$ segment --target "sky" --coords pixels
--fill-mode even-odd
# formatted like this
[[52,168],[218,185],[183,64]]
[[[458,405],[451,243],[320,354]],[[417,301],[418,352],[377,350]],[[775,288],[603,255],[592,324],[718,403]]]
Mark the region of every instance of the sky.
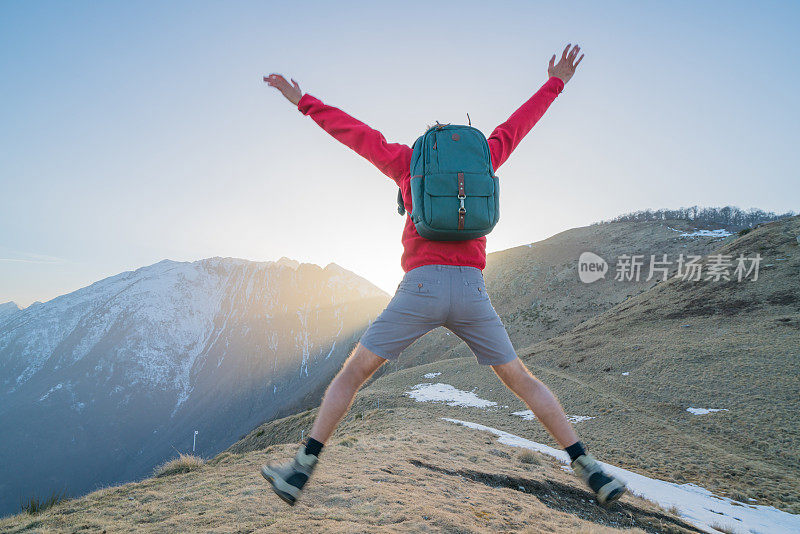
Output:
[[396,213],[396,183],[329,135],[261,79],[274,71],[296,79],[302,90],[380,130],[389,141],[410,144],[434,121],[466,124],[466,115],[487,135],[545,83],[548,60],[570,43],[580,45],[585,56],[571,81],[497,174],[500,178],[501,218],[487,240],[488,253],[540,240],[562,231],[641,209],[731,205],[781,212],[800,209],[799,123],[800,45],[792,33],[800,24],[800,4],[793,2],[312,2],[113,2],[6,0],[0,3],[0,302],[15,301],[22,307],[76,290],[102,278],[168,259],[187,262],[217,256],[264,261],[287,257],[324,266],[332,261],[361,275],[392,295],[401,276],[403,218]]

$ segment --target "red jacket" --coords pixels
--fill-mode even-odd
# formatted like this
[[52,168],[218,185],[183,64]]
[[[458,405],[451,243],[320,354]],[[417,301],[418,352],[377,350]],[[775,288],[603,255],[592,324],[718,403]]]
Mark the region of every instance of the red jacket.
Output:
[[[407,213],[411,214],[410,165],[412,150],[408,145],[397,143],[388,143],[381,133],[335,107],[327,105],[307,93],[300,98],[298,110],[309,116],[332,136],[368,160],[387,176],[394,180],[401,189]],[[484,270],[486,262],[486,237],[462,241],[435,241],[420,237],[411,219],[407,214],[402,239],[404,250],[401,260],[401,266],[406,272],[416,267],[429,264],[438,264],[471,266]],[[497,171],[524,137],[542,116],[564,87],[563,80],[551,76],[544,85],[487,138],[490,150],[493,169]]]

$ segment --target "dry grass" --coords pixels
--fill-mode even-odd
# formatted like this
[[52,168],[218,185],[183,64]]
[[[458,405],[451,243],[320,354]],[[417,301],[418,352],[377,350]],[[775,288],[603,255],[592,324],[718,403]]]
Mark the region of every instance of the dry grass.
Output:
[[[287,459],[296,452],[296,443],[273,445],[268,456],[264,449],[216,457],[214,466],[209,462],[202,469],[111,487],[59,504],[32,518],[26,514],[0,519],[1,533],[38,532],[286,532],[432,532],[455,533],[518,532],[587,533],[698,532],[682,521],[631,495],[608,510],[596,506],[580,481],[546,460],[535,471],[517,461],[518,450],[498,443],[488,435],[438,420],[427,408],[373,411],[367,419],[348,419],[322,454],[317,470],[296,507],[288,507],[270,491],[258,470],[265,461]],[[358,439],[351,447],[339,446],[337,442],[358,432]],[[508,458],[488,453],[491,448],[508,452]]]
[[179,457],[168,461],[155,468],[154,473],[154,477],[162,477],[182,473],[186,473],[198,469],[204,465],[204,460],[200,457],[194,455],[179,453]]
[[717,523],[713,523],[710,527],[714,529],[725,534],[738,534],[736,530],[730,527]]
[[315,411],[305,411],[281,419],[277,421],[267,422],[257,427],[230,447],[228,451],[234,453],[240,453],[265,448],[271,445],[286,443],[299,443],[303,431],[308,432],[312,425]]
[[358,439],[354,436],[349,436],[344,439],[338,442],[338,445],[346,447],[353,447],[358,441]]
[[537,465],[541,465],[541,461],[538,454],[536,452],[529,450],[522,450],[517,456],[519,461],[525,464]]
[[37,494],[20,503],[20,509],[28,514],[33,515],[37,514],[61,502],[68,500],[67,492],[64,490],[60,492],[53,491],[49,497],[39,497]]

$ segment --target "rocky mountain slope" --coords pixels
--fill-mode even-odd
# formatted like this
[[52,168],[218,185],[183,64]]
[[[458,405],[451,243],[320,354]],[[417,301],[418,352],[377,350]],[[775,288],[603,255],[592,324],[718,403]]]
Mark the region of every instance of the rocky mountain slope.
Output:
[[19,307],[16,303],[12,302],[8,302],[6,303],[0,304],[0,323],[12,315],[17,313],[21,311]]
[[214,455],[256,424],[315,404],[328,383],[371,320],[384,308],[390,297],[369,282],[332,263],[324,268],[283,258],[277,262],[256,263],[243,260],[215,258],[189,263],[166,261],[105,279],[79,291],[0,316],[0,458],[0,513],[17,509],[21,498],[65,488],[73,496],[102,485],[142,477],[177,449],[191,450],[195,430],[199,454]]

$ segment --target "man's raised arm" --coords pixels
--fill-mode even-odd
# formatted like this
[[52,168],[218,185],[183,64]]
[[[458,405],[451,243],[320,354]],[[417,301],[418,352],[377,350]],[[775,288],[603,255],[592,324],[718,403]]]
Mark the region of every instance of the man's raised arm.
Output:
[[548,70],[549,78],[541,88],[527,101],[510,116],[508,120],[496,128],[487,139],[490,149],[493,169],[496,171],[508,158],[521,141],[539,120],[564,87],[574,73],[577,66],[582,59],[583,55],[573,64],[575,58],[580,48],[577,44],[571,51],[569,43],[564,50],[558,64],[554,64],[556,55],[551,58]]
[[281,75],[273,74],[263,79],[271,86],[276,87],[295,105],[300,112],[311,117],[314,121],[332,136],[372,163],[383,173],[398,183],[404,172],[409,169],[412,150],[409,146],[399,143],[388,143],[381,133],[349,115],[340,109],[326,104],[308,93],[302,95],[298,83],[292,80],[294,87],[290,86]]

